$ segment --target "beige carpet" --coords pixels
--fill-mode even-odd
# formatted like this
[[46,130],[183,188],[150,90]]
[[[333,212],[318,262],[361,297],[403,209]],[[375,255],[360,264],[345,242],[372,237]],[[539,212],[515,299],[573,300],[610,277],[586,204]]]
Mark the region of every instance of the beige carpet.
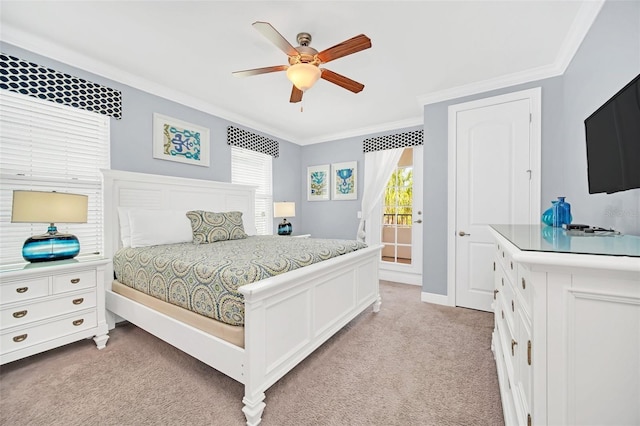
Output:
[[[262,422],[265,426],[286,425],[502,425],[503,421],[495,365],[490,348],[493,315],[468,309],[444,307],[420,302],[420,287],[382,282],[381,288],[383,303],[380,313],[364,312],[266,392],[266,407]],[[124,325],[112,331],[106,348],[99,352],[91,340],[85,340],[0,367],[0,418],[3,425],[242,425],[245,421],[242,411],[243,386],[132,325]]]

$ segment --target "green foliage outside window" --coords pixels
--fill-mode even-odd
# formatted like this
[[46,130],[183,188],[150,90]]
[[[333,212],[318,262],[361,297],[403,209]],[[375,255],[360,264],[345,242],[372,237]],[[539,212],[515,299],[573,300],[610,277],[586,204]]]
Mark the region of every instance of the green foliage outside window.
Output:
[[385,191],[384,208],[384,224],[411,225],[412,209],[413,173],[412,167],[397,168],[392,175],[388,183]]

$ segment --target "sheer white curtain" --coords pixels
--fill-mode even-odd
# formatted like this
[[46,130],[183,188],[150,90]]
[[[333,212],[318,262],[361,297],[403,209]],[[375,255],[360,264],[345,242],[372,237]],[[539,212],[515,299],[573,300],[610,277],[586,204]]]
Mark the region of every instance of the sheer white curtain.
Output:
[[[384,190],[405,148],[391,149],[365,153],[365,162],[364,185],[361,210],[362,216],[359,225],[357,236],[358,241],[366,241],[365,226],[368,220],[372,225],[381,219],[371,217],[374,209],[384,193]],[[375,226],[368,226],[367,231],[375,229]]]

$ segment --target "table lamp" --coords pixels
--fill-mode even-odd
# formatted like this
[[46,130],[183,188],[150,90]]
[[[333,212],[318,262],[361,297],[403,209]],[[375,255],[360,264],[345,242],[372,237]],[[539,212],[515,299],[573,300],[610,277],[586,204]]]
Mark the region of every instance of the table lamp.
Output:
[[274,217],[277,218],[283,217],[283,221],[278,225],[278,235],[291,235],[292,231],[292,227],[291,223],[287,221],[286,217],[295,217],[295,202],[274,202]]
[[11,223],[50,223],[47,233],[30,237],[25,242],[22,249],[22,257],[29,262],[39,262],[74,258],[79,252],[80,248],[79,241],[74,235],[59,233],[54,223],[87,223],[88,196],[84,195],[54,192],[29,191],[15,190],[13,194],[12,212]]

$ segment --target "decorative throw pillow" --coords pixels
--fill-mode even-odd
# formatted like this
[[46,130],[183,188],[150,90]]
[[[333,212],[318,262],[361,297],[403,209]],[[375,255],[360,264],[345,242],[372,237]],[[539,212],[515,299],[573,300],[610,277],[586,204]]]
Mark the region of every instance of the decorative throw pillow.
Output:
[[198,210],[185,213],[190,221],[193,234],[193,242],[198,244],[229,240],[242,239],[246,238],[247,234],[245,233],[242,218],[242,212],[238,211],[234,211],[219,213]]

